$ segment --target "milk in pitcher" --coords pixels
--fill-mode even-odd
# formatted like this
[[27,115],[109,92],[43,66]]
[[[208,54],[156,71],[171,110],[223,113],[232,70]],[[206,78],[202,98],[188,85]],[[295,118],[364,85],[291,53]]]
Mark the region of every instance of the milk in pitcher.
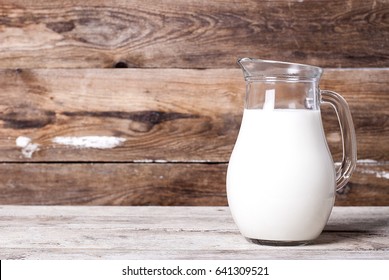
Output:
[[249,239],[290,241],[301,241],[315,239],[321,232],[328,219],[333,206],[335,197],[336,179],[333,161],[326,142],[321,119],[320,110],[309,110],[275,109],[271,110],[245,109],[239,134],[230,161],[227,174],[227,184],[228,202],[235,221],[243,235]]

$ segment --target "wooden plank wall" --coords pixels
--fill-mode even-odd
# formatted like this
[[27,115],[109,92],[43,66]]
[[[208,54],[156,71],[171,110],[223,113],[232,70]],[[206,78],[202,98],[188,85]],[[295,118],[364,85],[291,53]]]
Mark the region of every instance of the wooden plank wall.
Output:
[[[90,0],[81,1],[69,0],[0,0],[0,162],[0,204],[159,205],[226,205],[225,178],[227,165],[240,125],[245,87],[241,72],[235,64],[238,57],[252,57],[312,64],[326,68],[320,87],[340,92],[349,102],[355,124],[359,149],[357,169],[349,184],[338,194],[336,205],[389,205],[389,131],[388,127],[389,105],[389,0],[340,0],[222,1],[166,0],[162,1]],[[328,143],[336,161],[341,159],[340,136],[336,116],[330,108],[324,106],[322,112]]]

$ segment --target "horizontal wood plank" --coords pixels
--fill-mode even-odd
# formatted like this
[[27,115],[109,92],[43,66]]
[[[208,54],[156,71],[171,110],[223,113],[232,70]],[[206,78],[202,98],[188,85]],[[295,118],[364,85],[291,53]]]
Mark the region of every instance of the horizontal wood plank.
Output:
[[[175,69],[153,70],[126,69],[122,70],[57,70],[24,70],[18,71],[8,70],[0,71],[0,120],[1,125],[0,156],[1,161],[147,161],[226,161],[234,143],[240,123],[243,101],[244,82],[240,72],[232,70],[226,74],[224,70],[179,70]],[[100,136],[102,148],[86,149],[74,142],[70,143],[55,140],[71,137],[84,137],[87,136]],[[118,143],[109,149],[102,149],[106,143],[102,137],[110,137]],[[27,137],[36,148],[31,150],[26,141],[18,137]]]
[[1,186],[1,204],[87,205],[226,205],[225,187],[226,165],[209,164],[4,164],[0,170]]
[[315,241],[305,246],[277,247],[256,245],[246,241],[239,232],[227,207],[75,207],[51,206],[47,207],[37,206],[0,206],[0,234],[2,238],[0,259],[212,259],[216,260],[223,259],[310,259],[373,259],[380,260],[389,258],[388,223],[389,207],[335,207],[323,232]]
[[293,0],[271,1],[255,1],[243,0],[238,3],[219,0],[207,3],[190,0],[145,1],[107,0],[66,1],[58,0],[51,1],[37,0],[2,0],[0,8],[0,68],[96,68],[109,67],[172,68],[233,68],[237,58],[247,56],[314,64],[327,67],[389,67],[389,36],[388,21],[389,5],[388,1],[364,0],[301,1]]
[[[0,204],[49,205],[146,205],[182,206],[186,205],[199,206],[222,206],[227,204],[225,181],[226,177],[227,164],[133,164],[113,164],[42,164],[33,163],[31,164],[2,164],[0,170]],[[336,205],[383,206],[389,206],[388,180],[389,176],[389,164],[382,165],[370,164],[358,164],[357,168],[348,185],[337,194]]]
[[[188,162],[228,162],[241,123],[245,87],[241,71],[232,69],[189,70],[167,69],[141,69],[108,70],[60,69],[52,70],[41,69],[37,70],[0,70],[0,160],[4,162],[92,161],[125,162],[133,161]],[[348,100],[356,129],[358,146],[358,158],[363,160],[386,161],[389,155],[388,94],[389,69],[326,69],[321,88],[339,91]],[[341,159],[341,138],[335,112],[328,106],[323,106],[323,119],[328,142],[336,161]],[[84,139],[92,135],[98,139]]]

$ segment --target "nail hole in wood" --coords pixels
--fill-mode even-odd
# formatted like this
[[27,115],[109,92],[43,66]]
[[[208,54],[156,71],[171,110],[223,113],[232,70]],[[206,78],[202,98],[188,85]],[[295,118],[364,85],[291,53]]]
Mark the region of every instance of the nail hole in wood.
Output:
[[128,68],[128,66],[126,62],[121,61],[117,62],[114,66],[116,68]]

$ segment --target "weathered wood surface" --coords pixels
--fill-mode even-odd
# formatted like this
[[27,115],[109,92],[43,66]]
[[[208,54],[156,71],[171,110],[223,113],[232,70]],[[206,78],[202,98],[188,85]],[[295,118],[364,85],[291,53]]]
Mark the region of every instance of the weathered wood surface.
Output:
[[[79,164],[72,163],[56,164],[28,163],[26,164],[4,164],[0,166],[0,204],[49,205],[153,205],[176,206],[223,206],[227,204],[225,180],[226,176],[227,164],[184,164],[174,163],[156,164],[120,163]],[[389,176],[389,165],[365,164],[359,163],[350,183],[337,194],[336,205],[343,205],[388,206],[389,196],[388,180]]]
[[[28,136],[40,149],[31,156],[33,161],[129,161],[136,160],[203,161],[215,161],[226,160],[226,155],[231,151],[240,122],[243,100],[244,83],[240,73],[236,71],[226,75],[224,70],[180,70],[174,69],[152,70],[121,69],[113,70],[29,70],[15,71],[5,70],[1,72],[0,117],[3,123],[1,145],[5,149],[0,158],[5,161],[27,161],[21,150],[14,144],[18,136]],[[59,145],[53,142],[54,137],[85,136],[91,135],[124,138],[124,143],[113,149],[81,149],[71,145]]]
[[[43,69],[39,70],[0,70],[0,160],[8,162],[41,161],[149,161],[210,162],[227,162],[236,139],[241,120],[245,87],[241,71],[236,69],[190,70],[166,69],[76,70]],[[356,129],[358,146],[358,158],[364,160],[387,161],[389,153],[388,94],[389,69],[328,69],[323,77],[322,88],[335,90],[341,93],[349,103]],[[336,115],[330,106],[323,106],[323,118],[329,144],[336,161],[341,159],[341,140]],[[85,136],[107,136],[118,142],[109,149],[80,149],[76,138],[67,142],[56,143],[56,137],[83,137]],[[19,137],[28,137],[35,148],[17,141]]]
[[388,23],[389,3],[385,0],[344,0],[322,1],[309,0],[255,1],[243,0],[238,3],[218,0],[206,3],[190,0],[143,1],[109,0],[64,1],[26,0],[1,0],[0,5],[0,68],[85,68],[118,67],[167,68],[232,68],[237,57],[250,56],[315,64],[328,67],[389,67],[389,34]]
[[[359,163],[357,171],[350,183],[338,196],[338,205],[389,205],[388,190],[389,133],[388,129],[389,33],[388,24],[389,2],[385,0],[316,1],[312,0],[251,1],[243,0],[238,3],[218,0],[207,3],[190,0],[141,1],[111,0],[88,0],[80,2],[73,0],[0,0],[0,163],[0,203],[38,204],[139,205],[225,205],[225,169],[240,126],[245,86],[240,70],[234,69],[236,58],[246,56],[313,64],[325,67],[360,67],[352,69],[327,69],[320,87],[339,91],[349,102],[357,133]],[[335,113],[327,106],[323,106],[323,119],[329,145],[336,161],[341,159],[340,136]],[[139,69],[91,69],[125,67]]]
[[224,207],[107,207],[13,206],[0,206],[0,259],[385,259],[389,259],[389,207],[335,207],[324,231],[318,239],[306,246],[288,247],[276,247],[256,245],[248,242],[242,237],[233,221],[228,208]]
[[[195,70],[161,69],[129,69],[113,70],[85,69],[24,70],[0,70],[0,160],[5,163],[0,170],[0,203],[11,204],[77,204],[100,205],[226,205],[225,188],[225,173],[228,160],[240,126],[245,86],[240,70],[231,69]],[[337,205],[388,205],[388,156],[389,152],[388,107],[388,69],[327,69],[320,87],[338,91],[348,100],[353,116],[357,133],[359,165],[350,183],[338,196]],[[323,106],[323,118],[328,142],[336,160],[341,158],[340,136],[335,113],[329,106]],[[98,136],[97,148],[82,148],[81,138],[87,136]],[[55,143],[56,137],[77,137],[66,143]],[[110,147],[102,137],[108,137],[115,142]],[[36,164],[21,164],[25,162],[33,162]]]

